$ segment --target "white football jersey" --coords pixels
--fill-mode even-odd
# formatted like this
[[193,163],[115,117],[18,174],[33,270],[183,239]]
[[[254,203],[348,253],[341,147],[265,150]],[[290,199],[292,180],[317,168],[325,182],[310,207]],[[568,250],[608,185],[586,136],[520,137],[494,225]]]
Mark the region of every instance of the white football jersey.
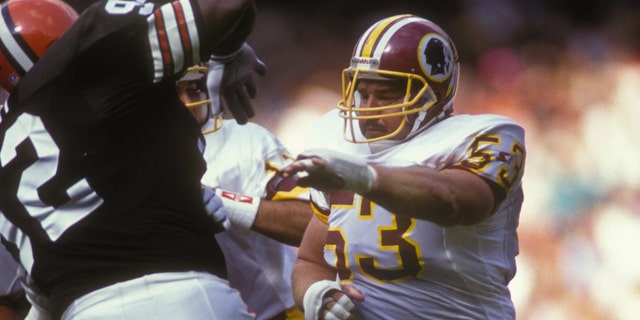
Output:
[[508,286],[516,271],[515,257],[518,253],[518,242],[516,233],[523,196],[521,182],[525,160],[524,131],[519,125],[507,118],[493,115],[456,115],[441,121],[407,141],[376,153],[370,153],[367,144],[356,144],[345,142],[341,135],[342,120],[332,111],[318,121],[311,132],[317,134],[308,140],[308,147],[326,147],[367,158],[368,163],[394,167],[423,166],[438,170],[448,168],[463,168],[496,183],[505,191],[506,196],[492,216],[479,224],[468,226],[442,227],[428,221],[396,215],[371,201],[351,192],[336,192],[328,194],[311,189],[311,198],[318,216],[330,225],[324,251],[325,261],[338,269],[341,282],[354,284],[365,295],[365,300],[357,305],[364,319],[514,319],[515,313]]
[[[291,288],[291,274],[296,255],[295,249],[256,232],[238,229],[232,226],[230,230],[216,235],[227,261],[228,277],[231,286],[239,290],[250,311],[257,312],[257,319],[269,319],[294,305]],[[205,135],[206,145],[204,155],[208,167],[202,179],[202,184],[214,188],[219,187],[226,190],[256,197],[265,197],[267,193],[267,184],[275,177],[275,173],[293,161],[286,149],[274,135],[264,128],[254,123],[238,125],[235,120],[225,120],[221,130]],[[297,199],[309,201],[308,189],[296,187],[288,192],[282,191],[272,198],[276,199]]]

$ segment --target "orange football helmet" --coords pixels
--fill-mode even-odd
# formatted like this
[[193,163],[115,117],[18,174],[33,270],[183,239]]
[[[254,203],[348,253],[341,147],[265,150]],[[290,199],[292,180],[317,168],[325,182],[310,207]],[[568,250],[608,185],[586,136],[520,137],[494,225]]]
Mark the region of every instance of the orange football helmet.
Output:
[[0,5],[0,86],[9,92],[13,90],[21,78],[45,52],[53,42],[59,38],[78,18],[78,14],[72,7],[60,0],[9,0]]

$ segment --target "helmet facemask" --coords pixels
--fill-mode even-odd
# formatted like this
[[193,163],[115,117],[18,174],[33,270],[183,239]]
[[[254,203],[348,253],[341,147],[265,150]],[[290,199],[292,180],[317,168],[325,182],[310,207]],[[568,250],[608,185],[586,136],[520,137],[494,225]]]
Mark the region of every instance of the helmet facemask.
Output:
[[[402,131],[406,125],[412,125],[416,122],[410,120],[411,115],[419,114],[414,118],[420,119],[424,117],[429,109],[437,102],[437,97],[425,79],[420,75],[382,70],[370,70],[358,68],[346,68],[342,74],[342,99],[338,104],[339,114],[344,120],[343,133],[346,140],[350,142],[361,143],[392,139]],[[362,108],[360,104],[359,94],[357,90],[357,85],[359,80],[393,81],[400,82],[400,86],[404,88],[404,96],[396,100],[391,104]],[[360,127],[356,123],[360,120],[375,120],[393,117],[404,117],[398,126],[392,133],[373,138],[367,138],[355,129]],[[412,128],[412,132],[418,128]]]
[[223,116],[222,112],[215,113],[212,109],[211,99],[209,99],[206,84],[206,75],[209,68],[199,65],[188,68],[186,73],[178,82],[187,81],[197,81],[198,92],[199,96],[195,99],[191,98],[193,102],[185,103],[185,106],[190,109],[200,107],[206,105],[207,111],[207,120],[203,125],[203,129],[202,134],[208,134],[220,130],[223,124]]

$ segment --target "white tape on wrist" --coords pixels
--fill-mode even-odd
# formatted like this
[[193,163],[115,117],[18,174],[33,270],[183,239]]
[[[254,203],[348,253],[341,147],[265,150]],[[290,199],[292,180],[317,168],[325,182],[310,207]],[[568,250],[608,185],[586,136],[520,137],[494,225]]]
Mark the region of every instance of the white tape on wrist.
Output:
[[[365,159],[352,155],[342,153],[328,149],[321,148],[319,149],[311,149],[303,152],[303,155],[310,157],[316,156],[325,160],[327,164],[325,170],[330,173],[334,174],[343,179],[345,183],[343,189],[350,190],[362,195],[367,194],[374,187],[377,176],[375,169],[366,162]],[[318,171],[318,167],[310,159],[306,162],[303,162],[308,172],[311,173]]]
[[371,165],[365,165],[360,167],[356,167],[354,171],[346,171],[351,173],[345,179],[345,189],[353,191],[361,195],[367,194],[374,186],[375,182],[377,178],[377,174],[375,170]]
[[325,280],[321,280],[311,285],[306,291],[303,297],[303,304],[305,316],[305,320],[315,320],[319,319],[321,311],[325,303],[326,303],[332,299],[324,300],[324,295],[333,290],[341,290],[340,285],[335,281]]
[[216,193],[222,200],[226,212],[227,218],[231,221],[233,225],[246,230],[250,230],[256,218],[261,198],[237,193],[217,188]]
[[331,308],[328,313],[333,314],[337,319],[345,320],[351,316],[351,312],[355,307],[355,305],[346,294],[340,297],[337,301]]

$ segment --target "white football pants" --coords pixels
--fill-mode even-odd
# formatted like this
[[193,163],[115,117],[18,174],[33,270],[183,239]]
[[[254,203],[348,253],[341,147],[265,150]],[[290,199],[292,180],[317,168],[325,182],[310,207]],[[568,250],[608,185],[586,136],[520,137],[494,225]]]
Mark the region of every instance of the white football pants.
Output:
[[134,320],[145,319],[196,320],[200,319],[204,320],[255,319],[254,315],[249,313],[237,290],[230,287],[227,281],[209,273],[201,272],[172,272],[147,275],[124,282],[114,284],[87,294],[74,301],[67,309],[62,316],[62,320]]

